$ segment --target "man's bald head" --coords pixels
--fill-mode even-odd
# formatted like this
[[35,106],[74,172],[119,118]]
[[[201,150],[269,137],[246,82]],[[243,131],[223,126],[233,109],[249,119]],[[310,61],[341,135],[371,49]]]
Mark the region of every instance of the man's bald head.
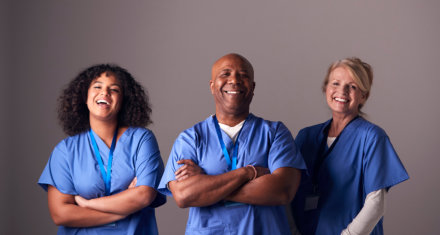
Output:
[[214,63],[212,67],[212,71],[211,78],[213,79],[218,73],[221,69],[229,64],[229,65],[233,64],[237,66],[240,66],[246,69],[249,74],[252,78],[253,80],[254,76],[254,72],[252,64],[243,56],[239,54],[235,53],[230,53],[221,57],[216,61]]

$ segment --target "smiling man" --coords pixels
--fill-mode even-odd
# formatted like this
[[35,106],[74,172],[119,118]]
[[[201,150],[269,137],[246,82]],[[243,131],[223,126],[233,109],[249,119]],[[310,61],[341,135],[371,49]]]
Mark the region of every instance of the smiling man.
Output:
[[237,54],[227,54],[216,61],[213,66],[210,87],[215,102],[216,113],[205,120],[182,132],[175,142],[159,187],[160,192],[174,198],[180,208],[191,207],[185,234],[290,234],[284,206],[293,199],[300,181],[300,169],[306,168],[303,160],[295,145],[292,135],[283,123],[268,121],[251,114],[249,110],[255,87],[253,67],[247,59]]

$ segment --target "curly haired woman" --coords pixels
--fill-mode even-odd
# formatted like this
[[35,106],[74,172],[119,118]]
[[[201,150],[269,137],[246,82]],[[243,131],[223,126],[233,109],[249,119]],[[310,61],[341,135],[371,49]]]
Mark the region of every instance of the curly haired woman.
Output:
[[156,139],[152,132],[144,127],[151,122],[150,118],[151,110],[146,93],[140,84],[136,82],[128,71],[118,66],[109,64],[100,64],[86,69],[70,82],[59,98],[58,118],[65,132],[69,136],[58,144],[53,151],[38,183],[47,191],[49,210],[54,223],[59,226],[58,234],[157,234],[157,229],[154,208],[165,203],[165,198],[155,191],[163,171],[163,164]]

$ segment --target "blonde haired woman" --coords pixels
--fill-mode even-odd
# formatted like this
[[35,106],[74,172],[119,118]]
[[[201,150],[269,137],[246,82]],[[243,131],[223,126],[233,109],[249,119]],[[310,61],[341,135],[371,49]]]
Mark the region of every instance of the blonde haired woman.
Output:
[[385,131],[376,125],[364,119],[361,110],[369,96],[373,78],[371,66],[358,58],[347,58],[333,63],[329,68],[322,87],[328,105],[332,113],[332,118],[324,123],[302,129],[296,138],[296,142],[305,160],[308,170],[308,174],[303,173],[299,190],[292,204],[292,209],[296,224],[301,234],[383,234],[382,219],[386,194],[389,188],[409,178]]

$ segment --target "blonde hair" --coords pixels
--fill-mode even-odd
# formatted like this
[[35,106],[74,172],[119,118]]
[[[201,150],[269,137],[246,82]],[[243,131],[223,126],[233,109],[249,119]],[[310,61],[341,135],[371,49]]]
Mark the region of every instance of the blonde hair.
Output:
[[[356,57],[352,57],[350,58],[346,58],[335,62],[330,65],[327,71],[322,87],[322,91],[325,93],[329,80],[330,75],[332,71],[339,67],[345,68],[349,72],[352,77],[354,81],[361,91],[365,97],[365,101],[368,99],[370,92],[373,80],[373,71],[371,66],[367,63]],[[363,105],[363,104],[360,104],[358,108],[359,112]]]

